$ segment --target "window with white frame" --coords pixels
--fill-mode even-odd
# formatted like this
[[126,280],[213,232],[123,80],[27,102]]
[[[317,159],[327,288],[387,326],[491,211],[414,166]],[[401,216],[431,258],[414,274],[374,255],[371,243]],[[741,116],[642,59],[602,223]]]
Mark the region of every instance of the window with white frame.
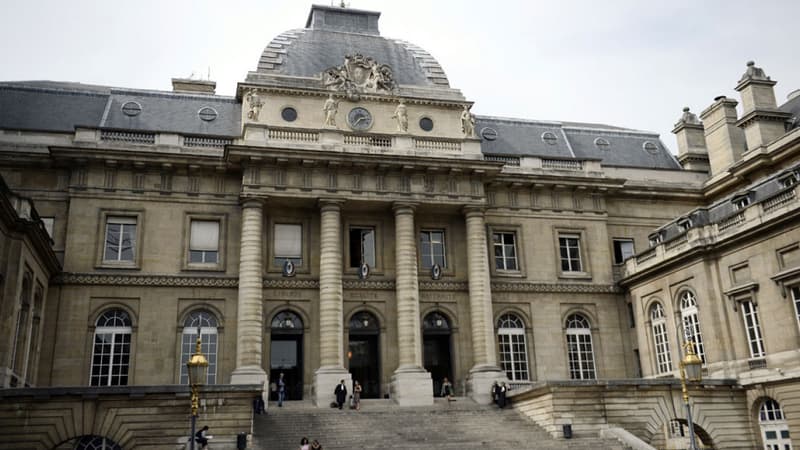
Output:
[[505,371],[508,378],[513,381],[525,381],[529,380],[529,375],[525,332],[525,328],[522,320],[514,314],[505,314],[497,320],[499,351],[501,368]]
[[666,320],[663,308],[660,303],[655,303],[651,308],[650,315],[655,351],[657,373],[662,374],[671,372],[673,369],[668,339]]
[[634,242],[632,239],[620,238],[613,239],[614,263],[615,265],[619,265],[624,263],[624,261],[635,254],[634,246]]
[[751,201],[749,194],[746,194],[734,197],[731,201],[737,211],[745,208],[750,205]]
[[135,259],[137,228],[137,217],[115,216],[106,216],[105,241],[105,246],[103,260],[105,262],[133,262]]
[[796,314],[796,317],[798,322],[798,326],[800,326],[800,286],[795,286],[791,288],[792,296]]
[[495,268],[498,270],[515,271],[519,270],[517,259],[516,236],[515,232],[494,232],[492,235],[492,243],[494,250]]
[[433,267],[433,264],[437,264],[442,268],[446,268],[445,243],[445,234],[444,230],[439,229],[437,230],[422,230],[420,233],[420,252],[422,260],[422,268],[427,269]]
[[587,319],[579,314],[571,314],[566,321],[566,335],[568,355],[569,371],[570,379],[595,379],[596,375],[592,341],[591,328]]
[[559,237],[559,246],[561,266],[562,272],[581,272],[582,268],[580,250],[580,235],[562,234]]
[[90,386],[107,386],[128,385],[132,325],[131,319],[125,311],[118,309],[106,310],[97,320],[95,328],[90,379]]
[[354,226],[349,229],[350,261],[350,268],[356,268],[360,267],[362,263],[365,263],[374,269],[376,263],[375,244],[375,227],[358,227]]
[[652,234],[648,237],[649,243],[651,247],[657,246],[663,242],[663,236],[661,232]]
[[201,339],[201,351],[206,357],[209,363],[206,384],[216,384],[216,376],[218,345],[218,323],[216,317],[208,311],[201,310],[191,312],[184,322],[181,345],[180,376],[180,384],[188,384],[188,369],[186,364],[191,356],[196,350],[197,333],[199,326]]
[[759,423],[765,450],[791,450],[792,446],[787,419],[783,412],[779,403],[773,399],[769,398],[763,401],[759,409]]
[[219,262],[219,245],[220,225],[220,221],[196,220],[191,220],[190,235],[189,262],[197,264],[215,264]]
[[759,358],[765,356],[765,352],[757,309],[754,303],[750,299],[740,302],[741,309],[751,357],[754,358]]
[[695,295],[689,291],[685,291],[679,295],[680,303],[680,309],[683,327],[683,335],[685,340],[690,340],[693,344],[693,351],[697,354],[705,365],[706,359],[702,335],[700,330],[698,314],[697,300]]
[[280,266],[284,264],[286,260],[290,260],[295,266],[300,267],[303,265],[303,258],[302,254],[303,248],[303,228],[301,224],[286,224],[276,223],[273,227],[273,242],[274,264]]

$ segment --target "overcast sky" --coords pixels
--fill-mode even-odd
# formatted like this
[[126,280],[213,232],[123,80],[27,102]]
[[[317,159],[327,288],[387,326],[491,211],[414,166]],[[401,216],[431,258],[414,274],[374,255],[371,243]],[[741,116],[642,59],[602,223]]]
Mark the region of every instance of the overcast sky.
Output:
[[[380,29],[383,36],[406,39],[428,50],[443,65],[452,87],[461,89],[477,114],[544,120],[594,122],[658,132],[667,146],[675,153],[675,140],[670,131],[685,105],[698,114],[719,94],[740,99],[733,88],[751,59],[779,84],[775,87],[779,105],[788,93],[800,87],[800,62],[796,40],[800,0],[720,0],[708,1],[574,0],[552,1],[526,0],[351,0],[352,8],[381,11]],[[263,48],[279,32],[304,26],[311,2],[299,0],[104,0],[2,0],[0,11],[0,79],[73,81],[107,86],[171,90],[171,78],[210,71],[219,94],[232,95],[249,70],[254,70]]]

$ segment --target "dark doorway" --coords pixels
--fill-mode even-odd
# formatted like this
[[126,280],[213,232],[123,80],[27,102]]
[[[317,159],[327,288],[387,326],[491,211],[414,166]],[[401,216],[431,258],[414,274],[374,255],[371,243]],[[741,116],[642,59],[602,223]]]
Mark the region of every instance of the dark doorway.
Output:
[[377,317],[367,312],[358,312],[350,319],[349,349],[348,354],[349,368],[353,381],[358,381],[362,386],[362,398],[381,398],[379,343],[380,329]]
[[279,378],[280,373],[284,373],[285,389],[285,400],[302,400],[304,383],[303,382],[303,325],[301,319],[291,311],[284,311],[277,314],[273,319],[271,325],[270,368],[269,374],[271,387],[269,400],[278,401],[277,391],[272,389]]
[[441,389],[443,380],[446,376],[457,389],[453,376],[451,362],[451,329],[449,320],[439,312],[434,312],[427,315],[423,321],[423,350],[424,368],[430,372],[433,382],[434,396],[438,397],[441,396]]

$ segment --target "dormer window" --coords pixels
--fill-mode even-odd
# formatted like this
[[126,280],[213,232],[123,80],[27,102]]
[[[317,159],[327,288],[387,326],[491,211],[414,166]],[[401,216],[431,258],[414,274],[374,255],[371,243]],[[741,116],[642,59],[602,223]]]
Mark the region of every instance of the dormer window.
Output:
[[682,232],[686,232],[693,227],[693,221],[689,218],[681,218],[677,223],[678,229]]
[[656,233],[652,234],[647,238],[649,239],[649,243],[651,247],[655,247],[663,242],[663,236],[661,232]]
[[788,172],[778,177],[778,181],[782,187],[787,188],[794,186],[798,180],[798,176],[796,172]]
[[751,203],[750,192],[741,194],[734,197],[731,201],[735,208],[739,210],[746,208]]

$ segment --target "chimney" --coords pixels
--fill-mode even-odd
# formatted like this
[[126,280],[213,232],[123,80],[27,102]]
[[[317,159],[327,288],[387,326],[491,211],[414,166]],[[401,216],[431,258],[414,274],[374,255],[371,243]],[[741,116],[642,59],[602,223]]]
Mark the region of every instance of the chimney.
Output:
[[678,147],[678,160],[685,170],[689,170],[709,172],[710,169],[708,151],[706,145],[703,123],[699,120],[695,114],[691,113],[689,107],[684,107],[682,115],[672,131],[676,136]]
[[704,125],[705,137],[712,177],[725,170],[740,159],[745,149],[744,131],[737,127],[737,116],[736,107],[738,102],[724,96],[714,98],[715,102],[701,113],[700,117]]
[[173,92],[180,93],[209,94],[213,95],[215,92],[216,82],[208,80],[199,80],[187,78],[172,78]]
[[743,110],[743,116],[736,124],[744,130],[748,151],[762,147],[777,139],[785,133],[785,122],[791,117],[790,113],[779,110],[777,106],[773,86],[777,83],[769,78],[761,68],[755,66],[754,61],[749,61],[745,72],[735,88],[741,95]]
[[318,5],[312,5],[306,24],[306,28],[317,30],[354,33],[376,35],[380,35],[378,27],[380,12],[361,10],[344,7],[338,7]]

